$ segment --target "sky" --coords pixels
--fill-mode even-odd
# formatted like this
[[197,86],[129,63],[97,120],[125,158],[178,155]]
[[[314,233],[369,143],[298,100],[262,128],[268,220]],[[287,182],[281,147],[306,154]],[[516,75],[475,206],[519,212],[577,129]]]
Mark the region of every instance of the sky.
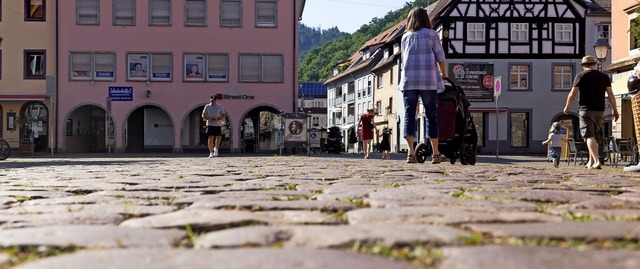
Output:
[[352,33],[358,30],[362,25],[367,24],[375,17],[380,18],[384,17],[389,12],[402,8],[406,2],[414,2],[409,0],[306,0],[304,11],[302,17],[302,21],[306,26],[315,28],[328,29],[336,26],[340,31],[345,32]]

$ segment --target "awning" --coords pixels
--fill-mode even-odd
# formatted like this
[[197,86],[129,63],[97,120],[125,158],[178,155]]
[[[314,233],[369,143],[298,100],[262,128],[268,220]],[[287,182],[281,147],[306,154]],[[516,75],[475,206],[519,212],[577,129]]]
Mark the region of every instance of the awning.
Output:
[[348,129],[354,126],[354,124],[350,124],[346,125],[343,125],[339,127],[344,130],[344,129]]
[[0,95],[0,101],[39,101],[46,100],[48,97],[45,95]]
[[[497,109],[493,108],[469,108],[469,112],[474,113],[495,113]],[[498,108],[498,111],[501,112],[507,112],[507,108]]]

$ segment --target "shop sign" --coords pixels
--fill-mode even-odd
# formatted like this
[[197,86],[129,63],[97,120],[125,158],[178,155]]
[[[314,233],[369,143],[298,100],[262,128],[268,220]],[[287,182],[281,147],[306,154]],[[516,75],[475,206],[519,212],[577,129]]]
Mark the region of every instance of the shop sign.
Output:
[[111,101],[132,101],[133,99],[133,87],[109,87],[109,97]]

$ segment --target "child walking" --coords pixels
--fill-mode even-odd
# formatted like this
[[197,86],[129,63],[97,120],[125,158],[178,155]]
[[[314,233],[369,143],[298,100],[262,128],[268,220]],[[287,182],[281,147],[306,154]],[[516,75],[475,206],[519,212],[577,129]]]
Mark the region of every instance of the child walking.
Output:
[[549,161],[553,163],[554,167],[558,167],[560,159],[561,151],[561,142],[567,142],[567,140],[561,132],[561,126],[559,122],[554,122],[551,126],[549,133],[548,139],[542,142],[543,145],[550,144],[550,148],[548,158]]

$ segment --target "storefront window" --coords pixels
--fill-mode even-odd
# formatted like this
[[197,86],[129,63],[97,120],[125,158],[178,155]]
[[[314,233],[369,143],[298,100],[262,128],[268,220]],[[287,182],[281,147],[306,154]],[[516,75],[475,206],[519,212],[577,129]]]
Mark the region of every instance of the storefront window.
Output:
[[479,147],[483,147],[485,146],[484,139],[484,113],[471,113],[476,129],[478,137],[477,146]]
[[524,112],[511,112],[510,115],[510,122],[511,128],[510,133],[511,137],[510,141],[511,147],[528,147],[528,113]]

